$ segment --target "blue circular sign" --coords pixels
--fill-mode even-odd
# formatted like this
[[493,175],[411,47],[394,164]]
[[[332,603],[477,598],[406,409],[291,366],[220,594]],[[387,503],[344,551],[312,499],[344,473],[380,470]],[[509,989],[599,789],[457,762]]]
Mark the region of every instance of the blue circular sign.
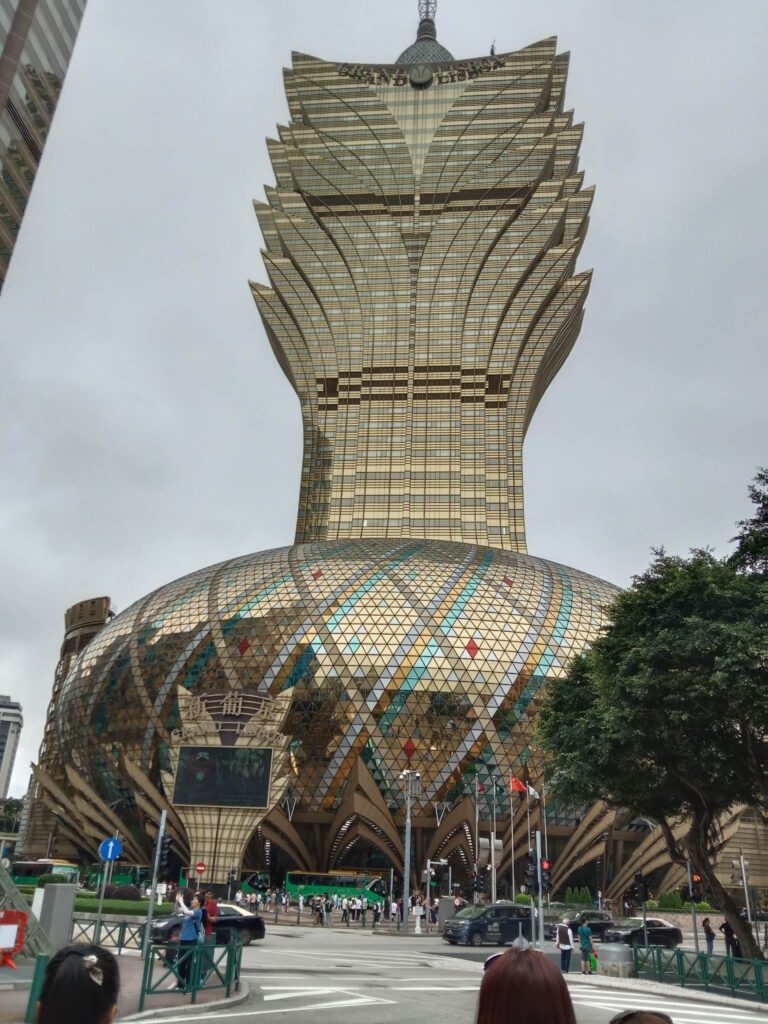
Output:
[[118,859],[122,852],[122,844],[120,839],[115,837],[108,837],[99,845],[99,855],[102,861],[112,861]]

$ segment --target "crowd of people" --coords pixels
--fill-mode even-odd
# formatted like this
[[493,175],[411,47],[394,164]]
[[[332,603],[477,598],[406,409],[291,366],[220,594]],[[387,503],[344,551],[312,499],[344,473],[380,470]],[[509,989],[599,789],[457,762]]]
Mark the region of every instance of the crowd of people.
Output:
[[[325,926],[337,923],[344,925],[356,924],[365,927],[370,925],[374,928],[382,922],[394,922],[400,929],[403,918],[403,904],[402,897],[390,900],[382,897],[366,896],[344,896],[337,893],[325,893],[294,897],[284,890],[270,889],[262,892],[237,890],[234,895],[234,900],[238,905],[259,913],[274,911],[279,914],[287,914],[293,910],[300,916],[306,911],[310,916],[315,926]],[[409,900],[410,914],[418,919],[426,931],[437,926],[439,902],[438,897],[431,900],[416,892]]]
[[[513,948],[488,959],[480,988],[475,1019],[476,1024],[577,1024],[570,995],[562,974],[543,952],[533,948]],[[111,1024],[116,1014],[120,985],[118,962],[111,952],[95,945],[75,944],[60,950],[48,964],[36,1015],[36,1024],[72,1024],[72,1007],[77,1007],[77,1024]],[[663,1013],[628,1009],[615,1016],[609,1024],[673,1024],[671,1018]],[[204,909],[196,893],[191,901],[189,917],[199,924]]]

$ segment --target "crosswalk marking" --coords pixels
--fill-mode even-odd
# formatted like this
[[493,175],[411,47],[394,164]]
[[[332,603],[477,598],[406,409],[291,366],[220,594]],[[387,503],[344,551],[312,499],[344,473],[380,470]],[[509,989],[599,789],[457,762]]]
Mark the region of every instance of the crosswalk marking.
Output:
[[703,1004],[692,1001],[660,997],[629,991],[593,991],[570,985],[570,994],[575,1005],[616,1012],[624,1009],[653,1010],[662,1011],[672,1016],[676,1023],[683,1024],[757,1024],[762,1018],[758,1013],[749,1009],[733,1008],[717,1004]]
[[[281,1001],[291,999],[307,999],[316,1000],[309,1005],[303,1003],[301,1009],[308,1010],[319,1008],[339,1008],[349,1006],[365,1006],[390,1004],[394,1001],[335,986],[325,987],[317,987],[304,985],[291,987],[285,986],[263,985],[259,987],[263,993],[264,1002]],[[315,1001],[326,996],[321,1003]],[[329,1000],[327,997],[336,997]]]

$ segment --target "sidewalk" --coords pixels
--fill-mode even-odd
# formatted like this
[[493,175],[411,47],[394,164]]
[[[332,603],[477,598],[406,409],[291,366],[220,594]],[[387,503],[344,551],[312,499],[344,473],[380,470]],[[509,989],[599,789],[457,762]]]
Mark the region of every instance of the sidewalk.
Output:
[[[26,1012],[30,989],[29,984],[6,991],[2,986],[10,982],[31,979],[32,966],[20,961],[19,970],[15,972],[8,970],[0,974],[0,1023],[5,1024],[22,1024]],[[121,984],[117,1020],[122,1020],[138,1012],[143,966],[143,962],[138,956],[124,953],[118,958]],[[225,990],[219,987],[198,992],[196,1005],[192,1005],[190,996],[169,991],[146,997],[144,1013],[150,1016],[154,1011],[169,1008],[182,1011],[186,1015],[195,1013],[195,1006],[201,1007],[225,999]],[[237,1005],[248,997],[247,986],[241,983],[241,993],[235,993],[225,1002],[227,1006]],[[8,976],[22,974],[23,969],[25,979]]]

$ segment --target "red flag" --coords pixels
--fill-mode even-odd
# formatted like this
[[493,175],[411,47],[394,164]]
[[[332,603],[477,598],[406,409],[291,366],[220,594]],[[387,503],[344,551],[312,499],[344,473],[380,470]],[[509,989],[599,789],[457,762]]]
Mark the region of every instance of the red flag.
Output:
[[485,792],[485,788],[483,784],[482,783],[478,781],[477,786],[477,790],[480,794]]
[[520,792],[524,794],[528,792],[527,786],[521,781],[515,777],[511,775],[510,783],[510,787],[512,791]]

